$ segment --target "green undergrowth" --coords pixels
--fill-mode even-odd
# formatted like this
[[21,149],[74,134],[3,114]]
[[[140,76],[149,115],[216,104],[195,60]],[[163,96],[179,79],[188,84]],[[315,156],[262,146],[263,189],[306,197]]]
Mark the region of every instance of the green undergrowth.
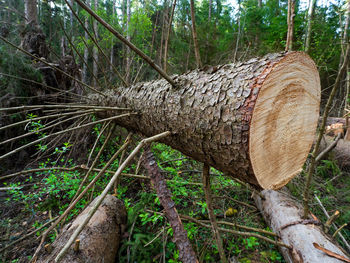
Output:
[[[173,232],[164,216],[158,213],[162,213],[163,209],[149,180],[130,177],[121,177],[116,193],[117,197],[125,202],[128,213],[128,227],[125,239],[121,244],[118,255],[119,262],[158,262],[163,259],[167,262],[179,262],[177,249],[173,239]],[[66,171],[52,168],[47,170],[29,174],[19,180],[5,183],[5,186],[13,188],[8,193],[7,201],[9,206],[15,204],[21,207],[22,214],[29,214],[42,215],[31,222],[30,228],[39,227],[48,220],[48,214],[56,216],[62,213],[68,206],[76,192],[85,174],[81,169]],[[202,180],[201,175],[202,164],[187,158],[179,152],[163,144],[153,143],[152,149],[160,169],[164,174],[178,213],[202,220],[208,220],[207,208],[201,184]],[[211,169],[212,177],[211,183],[214,211],[217,215],[219,220],[225,220],[233,223],[260,228],[268,229],[256,209],[236,203],[235,199],[254,206],[249,189],[214,169]],[[253,237],[234,236],[223,232],[222,237],[227,257],[236,257],[241,262],[284,262],[275,246]],[[192,222],[183,221],[186,231],[196,253],[202,262],[219,262],[220,260],[211,229],[201,227]],[[62,167],[77,167],[78,163],[68,158],[70,150],[75,146],[63,141],[54,149],[45,160],[40,162],[37,168]],[[109,181],[112,175],[106,174],[97,181],[93,190],[89,190],[85,196],[70,213],[66,222],[75,218],[86,205],[100,193]],[[120,135],[126,132],[121,132],[114,135],[101,156],[96,167],[101,169],[123,143],[125,136]],[[230,207],[238,211],[233,217],[223,218],[225,211]],[[137,158],[124,172],[129,173],[135,173],[137,162]],[[96,155],[105,139],[103,134],[92,156]],[[116,171],[119,165],[118,158],[108,170]],[[48,151],[44,144],[38,144],[37,151]],[[95,137],[99,134],[101,126],[97,125],[93,131]],[[54,241],[56,235],[54,231],[50,234],[50,242]],[[89,183],[97,174],[92,172],[88,179]],[[31,128],[33,129],[41,123],[34,123]],[[141,169],[139,174],[148,175]],[[231,226],[220,225],[231,230]],[[132,150],[135,144],[127,150]]]
[[[166,219],[162,214],[163,209],[149,180],[123,176],[120,180],[116,192],[110,192],[124,201],[128,214],[128,221],[127,230],[118,252],[118,262],[179,262],[179,253],[173,240],[173,231]],[[68,206],[85,176],[85,172],[80,169],[66,171],[52,168],[47,170],[29,174],[20,180],[4,183],[4,186],[13,188],[8,192],[7,204],[20,206],[24,215],[43,215],[31,222],[30,228],[37,228],[47,221],[48,214],[56,216],[62,213]],[[198,220],[208,220],[207,207],[201,183],[201,173],[202,165],[167,146],[159,143],[153,143],[152,149],[159,167],[164,174],[178,213],[192,217]],[[254,206],[249,189],[212,168],[210,172],[214,211],[220,221],[224,220],[233,223],[269,230],[258,211]],[[327,160],[321,162],[317,169],[312,190],[312,195],[317,195],[327,211],[331,214],[337,210],[341,211],[341,215],[335,223],[339,226],[350,221],[350,201],[349,194],[350,190],[349,171],[340,169],[335,161]],[[285,262],[276,246],[254,237],[235,236],[228,233],[221,233],[227,258],[235,257],[240,262]],[[188,237],[201,262],[219,262],[220,258],[211,229],[199,226],[193,222],[183,220]],[[68,158],[73,145],[67,142],[63,142],[55,147],[46,159],[40,162],[37,168],[62,167],[72,168],[82,164]],[[97,182],[93,190],[91,189],[70,213],[66,222],[74,219],[89,202],[99,195],[111,178],[112,174],[105,174]],[[118,129],[99,159],[96,168],[102,168],[123,143],[125,139],[126,132]],[[303,174],[287,185],[294,196],[301,198],[303,189]],[[324,223],[326,218],[316,201],[312,198],[311,203],[312,212]],[[135,174],[138,158],[123,172]],[[105,133],[101,138],[92,156],[96,155],[100,150],[105,138]],[[232,217],[224,217],[225,212],[229,207],[238,212]],[[108,170],[116,171],[119,166],[118,158]],[[6,228],[9,224],[9,218],[3,218],[0,226]],[[92,131],[95,137],[99,134],[101,126],[97,125]],[[349,228],[345,228],[342,232],[345,237],[349,239],[350,233]],[[44,144],[39,144],[36,149],[40,151],[48,151]],[[51,232],[49,241],[53,242],[56,236],[55,232]],[[98,174],[94,172],[89,175],[89,182]],[[41,123],[33,123],[31,128],[40,127]],[[224,228],[239,230],[231,226],[219,225]],[[135,143],[127,149],[129,153],[135,147]],[[142,168],[138,174],[147,176]],[[240,204],[236,200],[243,202],[249,206]],[[330,234],[335,232],[331,227]],[[39,133],[39,137],[44,135]]]

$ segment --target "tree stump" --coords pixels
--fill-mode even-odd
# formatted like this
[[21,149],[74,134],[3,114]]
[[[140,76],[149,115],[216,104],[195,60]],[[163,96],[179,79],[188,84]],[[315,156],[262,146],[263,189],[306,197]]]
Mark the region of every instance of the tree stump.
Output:
[[[126,225],[127,213],[123,202],[112,195],[107,195],[103,202],[79,236],[78,235],[79,244],[75,244],[62,260],[63,263],[83,263],[92,262],[97,263],[101,262],[108,263],[114,263],[117,254],[120,241]],[[45,253],[41,255],[37,261],[37,263],[45,263],[54,262],[54,260],[57,255],[64,246],[74,231],[81,223],[97,199],[95,199],[73,222],[64,227],[62,233]]]

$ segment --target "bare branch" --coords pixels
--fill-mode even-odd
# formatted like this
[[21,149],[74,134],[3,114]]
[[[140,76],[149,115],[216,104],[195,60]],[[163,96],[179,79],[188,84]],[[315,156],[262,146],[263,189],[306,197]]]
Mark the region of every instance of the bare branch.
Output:
[[109,31],[113,34],[126,45],[142,58],[153,68],[165,79],[174,87],[176,87],[176,84],[173,79],[164,72],[159,66],[155,64],[151,58],[145,54],[133,44],[125,38],[110,25],[100,17],[89,7],[86,4],[79,0],[74,0],[85,10],[101,24]]
[[111,120],[114,120],[119,118],[126,117],[133,115],[137,115],[137,113],[127,113],[117,116],[115,116],[104,119],[97,121],[91,122],[86,124],[71,128],[61,131],[48,135],[47,135],[44,137],[31,142],[27,144],[17,148],[1,156],[0,155],[0,160],[5,158],[19,151],[28,147],[36,144],[51,137],[59,135],[65,133],[75,130],[87,127],[93,125],[103,122]]

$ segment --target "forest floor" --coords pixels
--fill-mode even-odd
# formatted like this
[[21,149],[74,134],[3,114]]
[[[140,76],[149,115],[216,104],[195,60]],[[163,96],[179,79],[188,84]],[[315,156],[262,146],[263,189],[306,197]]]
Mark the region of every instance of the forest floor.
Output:
[[[77,172],[70,173],[52,170],[25,176],[18,176],[1,183],[1,187],[13,187],[11,191],[0,191],[0,249],[37,228],[60,213],[65,209],[81,180],[82,176]],[[149,211],[163,212],[158,199],[149,182],[141,179],[122,177],[117,192],[117,197],[124,201],[128,212],[128,239],[121,244],[116,262],[160,262],[163,256],[161,251],[165,251],[166,262],[177,262],[178,253],[174,244],[171,240],[172,232],[163,216]],[[154,144],[153,150],[159,165],[168,178],[168,186],[172,192],[179,213],[203,220],[208,220],[204,195],[201,185],[200,164],[188,159],[180,153],[162,144]],[[210,172],[216,175],[212,177],[212,192],[214,199],[214,208],[219,220],[224,220],[233,223],[269,230],[251,198],[251,190],[213,169]],[[312,193],[318,196],[327,210],[331,215],[336,209],[342,213],[337,222],[338,226],[350,221],[350,172],[349,168],[339,169],[335,161],[323,161],[318,168]],[[239,262],[245,263],[254,262],[285,262],[275,246],[253,237],[247,238],[224,233],[222,237],[226,255],[237,258]],[[202,262],[218,262],[219,256],[212,236],[211,229],[202,228],[190,222],[184,222],[185,228],[196,252]],[[28,262],[39,243],[39,230],[35,234],[16,244],[0,254],[0,263]],[[300,199],[304,177],[300,175],[287,185],[296,198]],[[311,203],[312,211],[323,223],[327,220],[314,198]],[[67,219],[73,219],[92,197],[82,201]],[[97,184],[93,197],[101,190],[110,177],[106,177]],[[224,218],[225,211],[230,207],[235,211],[233,216]],[[350,241],[350,229],[348,225],[343,231],[343,235]],[[51,163],[47,161],[38,164],[39,167],[47,166]],[[133,164],[126,172],[134,172],[136,164]],[[49,242],[53,241],[56,235],[54,231],[49,237]],[[74,166],[72,161],[61,166]],[[108,160],[108,154],[100,158]]]

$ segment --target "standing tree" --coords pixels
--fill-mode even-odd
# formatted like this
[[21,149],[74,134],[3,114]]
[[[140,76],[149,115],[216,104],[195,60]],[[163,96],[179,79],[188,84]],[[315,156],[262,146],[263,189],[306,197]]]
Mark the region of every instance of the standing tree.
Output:
[[195,53],[197,68],[203,67],[202,66],[199,49],[197,37],[196,23],[195,20],[195,7],[194,0],[190,0],[191,12],[192,33],[193,36],[194,48]]
[[295,9],[295,0],[288,0],[288,9],[287,22],[288,28],[286,44],[285,49],[287,51],[291,51],[293,46],[293,35],[294,27]]

